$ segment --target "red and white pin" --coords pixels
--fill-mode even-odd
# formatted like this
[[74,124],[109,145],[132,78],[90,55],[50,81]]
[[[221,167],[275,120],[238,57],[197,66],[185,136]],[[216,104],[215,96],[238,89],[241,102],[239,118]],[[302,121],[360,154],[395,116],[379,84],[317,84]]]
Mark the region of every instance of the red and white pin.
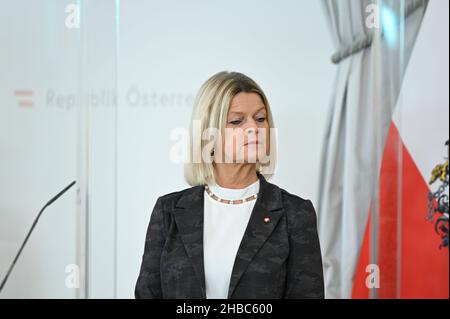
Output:
[[269,223],[270,222],[270,218],[269,217],[265,217],[264,219],[264,223]]

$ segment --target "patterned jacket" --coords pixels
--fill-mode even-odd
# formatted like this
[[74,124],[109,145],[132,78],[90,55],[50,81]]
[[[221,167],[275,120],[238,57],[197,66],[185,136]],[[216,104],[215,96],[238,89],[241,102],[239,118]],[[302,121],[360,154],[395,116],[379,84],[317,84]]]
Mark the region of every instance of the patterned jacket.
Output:
[[[316,223],[316,214],[311,201],[303,199],[290,193],[267,181],[259,172],[260,190],[236,256],[230,280],[228,295],[229,299],[266,298],[274,299],[285,298],[324,298],[324,288],[322,262]],[[135,289],[135,298],[168,298],[201,299],[206,298],[203,253],[204,185],[193,187],[159,197],[153,210],[147,232],[141,267]]]

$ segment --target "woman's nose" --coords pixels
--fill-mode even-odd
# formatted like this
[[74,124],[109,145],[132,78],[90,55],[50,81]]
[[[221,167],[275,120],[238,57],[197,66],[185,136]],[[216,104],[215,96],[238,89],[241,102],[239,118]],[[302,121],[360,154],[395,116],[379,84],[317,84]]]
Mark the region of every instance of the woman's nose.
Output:
[[253,133],[253,134],[257,134],[258,130],[258,126],[255,120],[253,119],[252,119],[248,122],[248,126],[245,128],[245,132],[248,134]]

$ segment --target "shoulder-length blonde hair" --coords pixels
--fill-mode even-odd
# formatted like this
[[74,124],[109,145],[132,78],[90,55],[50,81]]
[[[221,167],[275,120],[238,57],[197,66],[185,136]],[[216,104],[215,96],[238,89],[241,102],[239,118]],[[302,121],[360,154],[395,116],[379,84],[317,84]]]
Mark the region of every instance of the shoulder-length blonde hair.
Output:
[[200,122],[201,133],[210,128],[216,129],[223,134],[226,124],[228,112],[232,100],[237,94],[242,92],[249,93],[255,93],[260,96],[266,108],[267,117],[270,133],[269,151],[270,159],[267,164],[256,163],[257,172],[261,173],[266,179],[271,177],[276,166],[276,153],[277,147],[276,143],[275,128],[272,114],[269,103],[264,93],[258,84],[249,77],[241,73],[224,71],[214,75],[205,82],[201,87],[198,92],[194,103],[190,127],[187,157],[184,171],[185,179],[190,186],[202,185],[211,182],[215,183],[213,164],[206,162],[202,156],[197,157],[200,161],[193,160],[197,152],[201,152],[210,141],[202,139],[202,134],[194,134],[194,121]]

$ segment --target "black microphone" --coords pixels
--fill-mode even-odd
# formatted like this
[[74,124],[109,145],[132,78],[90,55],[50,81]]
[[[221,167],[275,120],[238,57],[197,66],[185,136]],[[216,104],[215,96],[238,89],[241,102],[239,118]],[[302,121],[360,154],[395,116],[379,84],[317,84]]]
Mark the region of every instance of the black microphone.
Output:
[[55,196],[46,203],[42,209],[41,209],[33,223],[32,226],[27,235],[18,252],[9,268],[9,269],[0,286],[0,292],[2,291],[4,286],[18,259],[33,230],[37,223],[43,211],[55,201],[63,194],[73,186],[76,182],[77,181],[73,181]]

